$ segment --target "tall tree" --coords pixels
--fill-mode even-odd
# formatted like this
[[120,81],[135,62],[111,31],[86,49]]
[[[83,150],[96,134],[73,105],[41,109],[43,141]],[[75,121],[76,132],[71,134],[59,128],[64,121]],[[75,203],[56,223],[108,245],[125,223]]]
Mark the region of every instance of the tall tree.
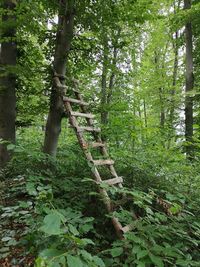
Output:
[[[15,129],[16,107],[16,97],[15,93],[16,77],[15,70],[17,54],[16,43],[16,19],[15,15],[16,1],[14,0],[5,0],[1,2],[1,7],[3,11],[2,20],[1,40],[2,40],[0,52],[0,66],[1,70],[0,81],[0,137],[3,141],[15,143]],[[7,149],[6,143],[0,143],[0,167],[4,167],[10,158],[10,153]]]
[[108,43],[108,37],[106,36],[104,36],[103,45],[103,66],[102,70],[101,85],[101,123],[103,124],[107,124],[107,110],[106,112],[107,106],[107,84],[108,66],[108,56],[109,52]]
[[[66,70],[66,63],[71,44],[72,39],[73,35],[74,19],[74,0],[60,0],[59,7],[59,17],[57,31],[55,51],[53,66],[53,79],[57,74],[62,80],[63,84],[65,80]],[[44,144],[44,152],[52,156],[55,156],[57,151],[57,147],[59,135],[61,131],[61,122],[63,115],[63,105],[59,90],[58,89],[53,80],[52,87],[50,103],[50,108],[47,121],[46,128]]]
[[[193,97],[191,96],[191,92],[193,89],[194,85],[193,64],[193,53],[192,32],[192,25],[190,21],[188,21],[185,26],[185,32],[186,52],[186,83],[185,90],[186,94],[185,99],[185,136],[186,142],[188,142],[186,146],[186,154],[187,158],[191,160],[193,156],[193,147],[192,143],[193,135]],[[190,9],[191,7],[191,0],[184,0],[184,9]]]

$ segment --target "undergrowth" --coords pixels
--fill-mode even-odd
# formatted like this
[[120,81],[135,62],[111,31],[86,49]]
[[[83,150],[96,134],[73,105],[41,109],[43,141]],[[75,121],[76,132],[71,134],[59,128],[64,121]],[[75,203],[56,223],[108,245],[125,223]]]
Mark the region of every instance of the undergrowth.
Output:
[[[15,153],[12,162],[2,171],[0,188],[2,192],[1,203],[1,246],[0,253],[1,261],[8,258],[13,266],[60,267],[112,266],[121,267],[136,266],[140,267],[163,266],[200,266],[200,209],[199,190],[200,186],[199,171],[199,163],[187,164],[181,155],[172,156],[170,153],[160,156],[157,150],[151,150],[151,157],[148,156],[148,151],[137,150],[140,160],[132,155],[119,150],[114,151],[111,146],[112,155],[117,158],[118,172],[124,176],[124,189],[107,188],[115,204],[119,201],[121,196],[126,196],[125,203],[117,206],[113,214],[106,214],[105,210],[95,184],[91,178],[90,168],[86,163],[81,151],[72,136],[68,146],[61,143],[57,160],[50,158],[40,152],[40,148],[21,135],[21,139],[16,147],[12,147]],[[110,222],[110,216],[118,217],[123,225],[130,224],[132,230],[125,234],[125,240],[118,240]],[[103,182],[102,187],[108,187]]]

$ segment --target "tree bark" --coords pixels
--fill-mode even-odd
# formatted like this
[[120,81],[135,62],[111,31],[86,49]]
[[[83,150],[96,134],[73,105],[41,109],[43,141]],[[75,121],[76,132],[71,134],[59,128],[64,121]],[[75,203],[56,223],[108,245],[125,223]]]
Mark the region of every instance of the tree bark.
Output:
[[[7,25],[3,29],[1,35],[1,39],[4,41],[1,43],[0,56],[0,67],[1,71],[0,80],[0,137],[3,141],[8,142],[15,143],[15,129],[16,107],[16,94],[15,96],[16,77],[15,70],[17,53],[16,38],[16,18],[14,12],[16,5],[16,1],[10,0],[3,0],[1,6],[5,12],[2,18],[2,24]],[[6,143],[4,144],[0,144],[0,167],[4,167],[6,163],[10,160],[11,154],[7,149]]]
[[[160,114],[159,114],[161,134],[163,135],[165,123],[165,105],[163,97],[163,88],[159,87],[158,89],[158,93],[160,102]],[[159,63],[160,59],[158,54],[155,50],[155,60],[154,58],[156,71],[160,76],[159,69]],[[164,67],[164,62],[162,62],[162,70]],[[165,58],[164,56],[163,61]],[[165,52],[164,55],[166,54]]]
[[[185,32],[186,52],[186,79],[185,94],[186,92],[185,101],[185,139],[187,143],[186,146],[186,156],[190,161],[193,157],[193,143],[192,145],[193,139],[193,97],[189,94],[193,89],[194,85],[193,64],[193,55],[192,30],[192,26],[191,22],[187,22],[185,26]],[[190,9],[191,7],[191,0],[184,0],[184,9]]]
[[164,129],[165,123],[165,109],[163,97],[163,89],[161,88],[159,88],[159,92],[160,104],[160,127],[162,131],[162,134]]
[[143,99],[143,103],[144,113],[144,118],[145,128],[149,127],[148,126],[147,121],[147,114],[146,107],[146,103],[145,99]]
[[[57,32],[56,41],[55,52],[53,66],[54,73],[58,74],[62,78],[61,81],[64,85],[65,79],[64,79],[66,72],[66,63],[68,56],[73,36],[74,20],[74,0],[61,0],[59,4],[59,16]],[[56,87],[53,80],[50,102],[50,108],[47,121],[45,135],[44,146],[43,151],[48,154],[52,156],[56,156],[59,135],[61,131],[61,123],[63,115],[63,105],[59,90]]]
[[[107,104],[110,105],[112,98],[113,92],[113,88],[115,80],[116,72],[117,56],[118,51],[116,46],[115,44],[113,51],[113,52],[112,69],[110,77],[109,85],[108,89],[107,100]],[[106,115],[107,117],[107,123],[108,121],[109,111],[108,113],[108,110]]]
[[172,131],[174,127],[173,126],[174,119],[175,101],[174,99],[175,95],[175,89],[177,80],[178,68],[178,42],[177,44],[178,38],[178,31],[176,31],[175,35],[174,46],[173,44],[174,52],[174,62],[173,71],[172,84],[171,97],[170,113],[169,118],[170,128]]
[[108,51],[109,53],[108,44],[108,40],[106,35],[104,38],[103,56],[103,65],[101,81],[101,123],[104,125],[108,124],[107,123],[106,107],[107,105],[107,84],[108,66]]

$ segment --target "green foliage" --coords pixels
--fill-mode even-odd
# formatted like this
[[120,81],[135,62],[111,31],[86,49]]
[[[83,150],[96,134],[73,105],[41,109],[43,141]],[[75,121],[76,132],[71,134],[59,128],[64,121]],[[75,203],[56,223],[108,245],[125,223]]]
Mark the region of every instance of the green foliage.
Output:
[[[121,173],[126,174],[125,183],[129,187],[121,189],[108,188],[110,193],[117,202],[120,196],[125,194],[129,201],[107,217],[98,198],[95,185],[91,180],[90,171],[82,157],[82,153],[74,142],[74,138],[69,131],[68,138],[71,145],[65,151],[65,141],[66,137],[64,133],[60,141],[60,148],[57,161],[47,157],[37,150],[38,136],[34,132],[39,132],[34,127],[20,133],[21,139],[15,148],[16,152],[12,162],[7,167],[2,174],[2,180],[8,190],[3,189],[10,204],[1,208],[1,216],[4,220],[0,223],[3,230],[1,236],[2,244],[1,257],[9,256],[13,247],[26,247],[26,251],[20,253],[23,255],[30,254],[35,256],[34,266],[76,266],[159,266],[198,266],[199,258],[200,223],[198,214],[199,210],[199,164],[191,166],[184,163],[184,159],[180,154],[168,153],[150,148],[145,151],[139,151],[140,162],[131,155],[128,156],[119,149],[113,152],[121,163],[118,166]],[[126,239],[121,241],[114,241],[116,238],[109,222],[109,216],[117,216],[123,225],[131,224],[132,230],[125,234]],[[10,231],[10,221],[15,222],[16,229]],[[26,225],[26,228],[19,227],[21,225]],[[147,154],[151,152],[152,158]],[[79,156],[77,160],[77,152]]]
[[[102,111],[108,111],[108,123],[103,126],[103,132],[107,138],[111,157],[115,159],[117,171],[124,179],[124,189],[117,189],[102,182],[101,187],[108,190],[116,207],[113,214],[107,214],[103,205],[95,184],[92,180],[90,169],[93,165],[86,162],[72,130],[68,126],[68,121],[64,118],[58,147],[57,160],[41,153],[44,136],[44,126],[47,114],[51,75],[50,69],[55,43],[56,24],[55,20],[58,9],[58,1],[19,1],[16,9],[17,21],[18,65],[14,71],[17,75],[17,145],[1,140],[14,155],[12,160],[0,174],[0,246],[0,260],[7,258],[11,259],[11,264],[28,266],[24,259],[31,257],[34,267],[84,267],[88,266],[139,267],[198,266],[200,261],[199,252],[200,243],[199,192],[200,185],[199,172],[199,92],[200,40],[199,1],[194,1],[191,10],[182,10],[177,1],[100,1],[76,1],[75,32],[67,64],[68,86],[72,75],[80,79],[80,91],[84,92],[86,100],[91,102],[92,111],[98,116],[94,123],[99,123]],[[184,152],[183,108],[184,104],[183,88],[184,82],[184,51],[183,25],[190,20],[193,24],[194,40],[195,87],[191,94],[196,94],[194,99],[195,129],[195,162],[191,163],[186,162]],[[117,216],[124,227],[130,223],[132,230],[125,234],[125,240],[116,240],[116,235],[110,221],[111,216]],[[111,93],[111,102],[102,107],[102,67],[106,65],[106,94]],[[176,49],[178,49],[178,67],[176,76],[174,71]],[[125,194],[128,201],[123,205],[117,204]],[[117,49],[116,65],[113,62],[114,48]],[[112,75],[114,79],[113,88],[109,92],[109,88]],[[103,171],[105,179],[110,179],[106,171]],[[105,40],[107,41],[106,55],[104,54]],[[9,22],[4,28],[14,26]],[[19,249],[20,258],[14,254]],[[175,39],[174,32],[178,30],[178,35]],[[164,117],[164,123],[160,120]]]

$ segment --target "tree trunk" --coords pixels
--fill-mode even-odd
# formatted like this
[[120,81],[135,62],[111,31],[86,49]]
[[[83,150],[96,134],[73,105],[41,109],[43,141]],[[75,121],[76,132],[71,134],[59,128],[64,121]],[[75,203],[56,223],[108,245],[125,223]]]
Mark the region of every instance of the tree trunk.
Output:
[[104,125],[108,124],[107,123],[106,107],[107,103],[107,83],[108,65],[108,40],[106,36],[104,38],[103,56],[103,64],[101,84],[101,123]]
[[[113,51],[113,53],[112,68],[109,84],[107,98],[107,105],[109,106],[111,102],[113,93],[113,89],[116,73],[117,56],[117,52],[118,52],[116,45],[115,44]],[[108,113],[108,110],[106,115],[107,119],[107,123],[108,121],[109,111]]]
[[171,93],[171,103],[170,108],[169,123],[170,128],[172,131],[174,127],[173,126],[174,119],[175,101],[174,99],[175,95],[175,90],[177,78],[178,70],[178,42],[177,44],[178,38],[178,32],[177,30],[175,34],[175,38],[174,42],[175,42],[173,46],[174,50],[174,61],[173,72],[172,85],[172,89],[170,93]]
[[163,89],[161,88],[159,88],[159,92],[160,104],[160,127],[163,134],[163,132],[165,124],[165,109],[163,97]]
[[[62,82],[64,85],[65,79],[64,79],[66,72],[66,63],[71,43],[73,37],[74,15],[74,0],[61,0],[59,6],[59,18],[57,31],[55,51],[53,66],[54,72],[60,76],[58,77],[63,77]],[[47,121],[46,128],[44,144],[44,152],[52,156],[56,156],[59,135],[61,131],[61,122],[63,115],[63,105],[62,100],[60,96],[60,93],[53,82],[51,94],[50,104],[50,108]]]
[[[6,25],[3,29],[1,35],[1,39],[4,41],[1,43],[0,56],[0,64],[1,68],[0,83],[0,137],[3,141],[15,143],[15,129],[16,107],[16,97],[15,93],[16,79],[15,68],[16,64],[17,48],[15,40],[16,32],[16,18],[14,14],[14,10],[16,6],[16,1],[8,0],[3,0],[1,6],[5,11],[4,15],[2,17],[2,23]],[[0,144],[0,167],[3,167],[9,160],[11,156],[10,152],[7,149],[6,143],[4,144]],[[9,42],[5,39],[8,38]]]
[[[192,52],[193,48],[192,39],[192,26],[191,22],[187,22],[185,27],[185,31],[186,51],[186,83],[185,90],[186,94],[185,99],[185,139],[187,143],[186,146],[186,156],[190,161],[193,157],[193,144],[192,146],[193,138],[193,97],[189,94],[193,89],[194,85],[193,64],[193,57]],[[190,9],[191,7],[191,0],[184,0],[184,9]]]
[[146,103],[145,99],[143,99],[143,103],[144,113],[144,118],[145,128],[149,127],[148,126],[147,121],[147,114],[146,107]]

